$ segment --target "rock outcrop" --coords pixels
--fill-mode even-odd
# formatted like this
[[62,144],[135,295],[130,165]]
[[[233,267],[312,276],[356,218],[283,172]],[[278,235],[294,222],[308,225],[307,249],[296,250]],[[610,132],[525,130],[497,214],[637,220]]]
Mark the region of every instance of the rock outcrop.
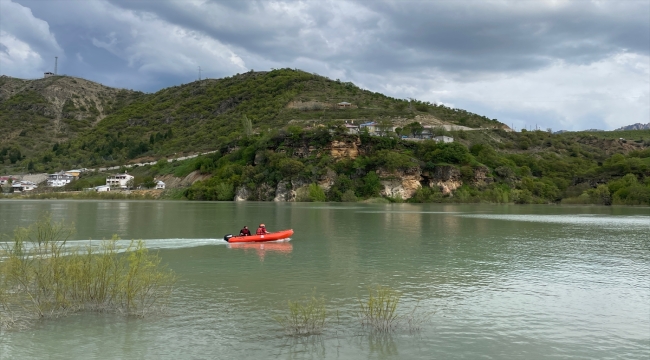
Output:
[[248,188],[245,186],[240,186],[240,187],[236,189],[236,195],[235,193],[234,201],[247,201],[249,198],[250,194]]
[[453,191],[462,186],[461,173],[459,169],[450,165],[442,165],[438,166],[435,166],[434,170],[423,174],[424,181],[426,181],[428,186],[432,187],[435,186],[439,187],[443,195],[447,195],[451,196]]
[[377,174],[381,180],[382,189],[380,191],[380,195],[388,197],[400,197],[405,200],[411,198],[417,190],[421,188],[422,173],[419,167],[415,167],[407,170],[387,171],[383,169],[377,170]]
[[176,177],[170,174],[158,178],[155,180],[160,180],[164,182],[167,188],[174,188],[187,187],[193,184],[198,181],[205,180],[212,176],[209,174],[202,174],[197,170],[192,172],[183,178]]
[[354,159],[358,157],[360,153],[359,148],[362,142],[358,138],[354,141],[338,141],[336,140],[332,141],[329,147],[330,154],[333,159],[347,158]]
[[331,187],[334,183],[337,177],[337,176],[336,172],[331,169],[327,168],[326,173],[326,174],[322,176],[319,180],[317,184],[325,191],[327,192]]
[[480,166],[476,167],[472,170],[474,171],[473,182],[475,186],[483,187],[488,185],[492,183],[494,179],[490,177],[488,177],[489,172],[489,168],[485,167],[487,166]]
[[278,183],[275,193],[275,197],[272,201],[279,202],[292,202],[296,201],[296,197],[299,189],[308,185],[308,183],[301,180],[290,180],[292,181],[283,180]]

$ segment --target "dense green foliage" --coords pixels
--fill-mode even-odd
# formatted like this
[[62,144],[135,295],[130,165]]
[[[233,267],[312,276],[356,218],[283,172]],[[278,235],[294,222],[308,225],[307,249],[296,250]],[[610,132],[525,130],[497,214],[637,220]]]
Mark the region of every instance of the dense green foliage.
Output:
[[[183,177],[194,171],[210,175],[209,179],[197,182],[185,191],[185,197],[191,200],[233,200],[237,191],[244,189],[249,200],[272,200],[278,191],[296,190],[296,201],[353,201],[378,197],[383,188],[382,181],[398,179],[406,173],[421,173],[422,186],[408,202],[558,203],[633,204],[650,204],[650,148],[639,145],[637,150],[607,156],[602,150],[544,132],[533,132],[521,134],[501,134],[497,131],[472,134],[469,140],[445,144],[431,141],[413,142],[389,137],[355,136],[342,134],[335,129],[320,128],[313,131],[293,132],[286,130],[260,134],[235,141],[216,153],[182,162],[160,161],[157,165],[134,170],[137,178],[155,177],[167,174]],[[332,158],[327,146],[334,140],[351,144],[359,141],[361,155],[355,158]],[[462,181],[463,185],[453,192],[452,196],[444,195],[438,186],[427,186],[439,171],[452,173],[452,180]],[[507,145],[507,141],[519,142],[525,140],[532,142],[528,151],[513,149]],[[330,183],[326,191],[316,184]],[[498,143],[493,140],[502,135]]]

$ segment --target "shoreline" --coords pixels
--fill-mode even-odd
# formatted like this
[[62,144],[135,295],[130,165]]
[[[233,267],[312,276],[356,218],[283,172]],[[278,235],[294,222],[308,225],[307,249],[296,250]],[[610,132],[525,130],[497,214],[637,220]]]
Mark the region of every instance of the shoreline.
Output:
[[[35,201],[43,200],[47,201],[64,200],[81,201],[85,200],[130,201],[168,201],[201,202],[246,203],[247,202],[272,203],[275,201],[213,201],[193,200],[173,196],[182,193],[181,189],[168,189],[166,190],[133,190],[128,192],[118,191],[102,193],[92,192],[63,192],[43,193],[27,195],[15,195],[1,194],[0,201],[4,200]],[[376,197],[354,202],[320,201],[321,202],[302,201],[277,202],[280,203],[294,203],[351,204],[436,204],[459,205],[481,204],[484,205],[515,205],[519,206],[532,205],[541,205],[571,207],[580,206],[615,207],[648,207],[648,205],[642,204],[633,205],[623,204],[614,204],[608,205],[588,203],[534,203],[520,204],[512,202],[460,201],[449,200],[445,201],[421,202],[412,202],[401,200],[397,201],[394,199],[383,197]]]

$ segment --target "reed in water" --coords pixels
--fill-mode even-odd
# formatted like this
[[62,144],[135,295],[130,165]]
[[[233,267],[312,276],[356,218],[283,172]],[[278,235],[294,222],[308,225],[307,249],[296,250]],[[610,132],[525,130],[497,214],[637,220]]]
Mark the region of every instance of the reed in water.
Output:
[[321,334],[326,325],[327,316],[324,298],[313,295],[301,301],[288,301],[288,314],[274,318],[284,329],[287,334],[292,335],[314,335]]
[[74,227],[60,222],[53,222],[50,216],[46,216],[29,227],[16,229],[12,240],[2,244],[0,251],[0,325],[7,327],[24,324],[35,319],[56,317],[83,310],[98,311],[112,311],[127,315],[143,316],[151,312],[163,310],[167,304],[176,278],[173,272],[161,265],[161,259],[157,254],[149,252],[142,241],[132,241],[125,247],[118,246],[118,238],[102,241],[95,245],[76,246],[69,241],[74,232]]

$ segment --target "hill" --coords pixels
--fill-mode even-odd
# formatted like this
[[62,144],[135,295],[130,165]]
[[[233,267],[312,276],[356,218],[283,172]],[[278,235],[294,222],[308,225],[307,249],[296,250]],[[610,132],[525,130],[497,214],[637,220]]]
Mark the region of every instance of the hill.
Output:
[[616,131],[635,130],[650,130],[650,123],[645,124],[637,123],[636,124],[628,125],[629,126],[624,126],[615,130]]
[[84,79],[65,76],[56,76],[34,80],[23,80],[0,75],[0,142],[2,148],[18,150],[22,156],[32,156],[51,148],[55,143],[68,141],[91,129],[107,116],[116,112],[143,94],[132,91],[107,87]]
[[[560,134],[538,131],[513,132],[498,121],[457,109],[411,100],[395,99],[345,83],[296,70],[284,69],[267,72],[250,72],[223,79],[210,79],[164,89],[153,94],[123,93],[121,104],[104,117],[47,149],[28,156],[16,156],[17,146],[0,149],[4,171],[55,171],[77,167],[95,168],[139,163],[138,167],[121,168],[135,175],[134,186],[149,186],[162,178],[173,187],[173,196],[199,200],[352,201],[382,197],[381,201],[442,202],[541,203],[650,204],[650,130],[568,132]],[[453,136],[453,143],[443,143],[415,138],[404,139],[392,131],[372,136],[363,132],[358,135],[346,133],[345,122],[358,122],[374,120],[382,127],[398,126],[411,136],[424,124],[457,126],[439,126],[432,129],[436,135]],[[68,190],[78,190],[103,183],[106,175],[92,171],[68,185]],[[15,115],[47,103],[28,98],[22,102],[13,95],[1,105],[14,104]],[[168,162],[166,158],[207,151],[211,153],[185,161]],[[49,194],[54,190],[42,186],[33,197],[68,196],[64,194]],[[27,132],[25,139],[35,139]]]
[[[35,171],[49,171],[60,168],[124,163],[133,159],[145,157],[155,158],[183,152],[196,152],[216,149],[242,136],[241,122],[244,116],[251,120],[254,132],[267,131],[293,125],[306,127],[333,122],[351,121],[388,120],[399,125],[414,121],[416,117],[424,124],[454,124],[468,127],[508,128],[497,121],[465,111],[419,101],[397,99],[359,88],[355,85],[293,69],[283,69],[266,72],[250,72],[222,79],[209,79],[164,89],[152,94],[145,94],[107,88],[81,79],[60,77],[29,81],[5,78],[0,83],[0,109],[9,111],[0,118],[0,126],[10,129],[11,134],[3,146],[17,148],[22,154],[21,161],[16,160],[12,170]],[[339,108],[338,102],[349,102],[349,106]],[[11,160],[5,159],[4,166],[9,168]]]

